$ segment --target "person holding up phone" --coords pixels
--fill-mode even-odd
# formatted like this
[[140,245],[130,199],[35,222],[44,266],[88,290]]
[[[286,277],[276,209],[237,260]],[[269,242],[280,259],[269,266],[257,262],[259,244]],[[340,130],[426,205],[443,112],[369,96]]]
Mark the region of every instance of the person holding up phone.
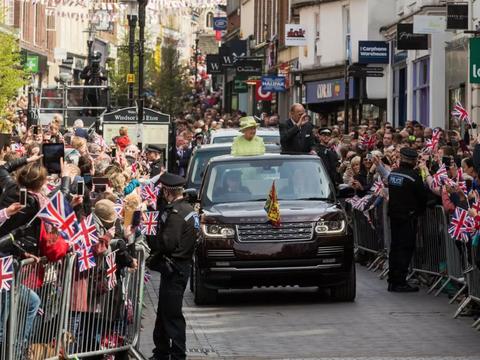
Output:
[[290,113],[290,118],[285,122],[280,124],[279,128],[280,132],[280,140],[282,152],[292,153],[307,154],[311,153],[314,149],[315,145],[315,139],[313,133],[313,124],[309,122],[303,105],[296,103],[291,106]]

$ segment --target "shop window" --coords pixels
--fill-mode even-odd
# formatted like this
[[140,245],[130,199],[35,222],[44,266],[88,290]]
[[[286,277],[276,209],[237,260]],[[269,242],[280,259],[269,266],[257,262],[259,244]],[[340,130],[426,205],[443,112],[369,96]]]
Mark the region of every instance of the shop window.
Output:
[[207,13],[206,18],[206,27],[209,28],[213,28],[213,14],[214,13],[211,12]]
[[408,68],[404,67],[394,69],[393,100],[393,122],[394,126],[402,126],[406,123],[407,105],[407,69]]
[[430,78],[429,69],[430,67],[429,58],[427,57],[413,63],[413,119],[418,121],[425,126],[429,126],[429,76]]

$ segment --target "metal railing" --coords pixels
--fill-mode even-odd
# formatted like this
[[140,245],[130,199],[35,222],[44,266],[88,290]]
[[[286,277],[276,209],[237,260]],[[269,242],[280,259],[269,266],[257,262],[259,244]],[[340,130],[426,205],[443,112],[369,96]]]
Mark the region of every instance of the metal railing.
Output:
[[79,358],[117,353],[123,351],[138,359],[143,359],[137,349],[140,332],[146,257],[144,247],[137,246],[133,255],[139,265],[137,269],[118,268],[115,275],[116,283],[108,285],[106,257],[100,255],[96,257],[96,266],[83,272],[78,271],[76,254],[69,254],[59,261],[35,263],[32,259],[23,260],[14,272],[13,281],[10,291],[0,291],[0,359],[11,360],[36,359]]
[[[465,297],[454,314],[455,319],[473,302],[480,303],[480,271],[478,267],[480,263],[478,249],[471,245],[472,241],[467,243],[453,240],[448,233],[449,220],[441,206],[436,206],[428,209],[418,220],[418,229],[415,250],[411,263],[411,269],[408,279],[427,276],[428,292],[438,296],[450,285],[455,285],[455,293],[450,300],[451,305],[461,297],[465,293]],[[381,270],[380,278],[385,277],[388,273],[388,261],[391,237],[388,216],[388,204],[386,200],[380,205],[368,212],[369,219],[364,212],[352,209],[348,212],[353,224],[356,248],[374,255],[367,269],[375,271]],[[472,326],[480,330],[480,318]]]

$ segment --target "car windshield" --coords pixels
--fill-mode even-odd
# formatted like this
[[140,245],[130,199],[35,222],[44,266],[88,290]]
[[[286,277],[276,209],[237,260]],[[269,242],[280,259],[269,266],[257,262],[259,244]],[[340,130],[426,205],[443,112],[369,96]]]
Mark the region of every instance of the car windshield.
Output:
[[[234,138],[238,136],[239,135],[233,135],[231,136],[218,136],[213,138],[212,143],[216,144],[223,143],[229,143],[234,141]],[[278,144],[280,143],[280,139],[279,135],[258,135],[263,139],[265,144]]]
[[200,186],[204,172],[209,160],[214,157],[229,154],[231,149],[226,147],[221,149],[217,149],[214,151],[199,151],[195,153],[192,159],[192,170],[190,179],[191,183]]
[[214,164],[209,172],[209,178],[205,181],[202,193],[202,199],[205,205],[211,204],[253,201],[265,201],[274,181],[279,200],[323,200],[331,198],[332,194],[328,177],[319,160],[315,158],[309,159],[297,159],[293,157],[289,159],[259,159],[247,161],[229,162]]

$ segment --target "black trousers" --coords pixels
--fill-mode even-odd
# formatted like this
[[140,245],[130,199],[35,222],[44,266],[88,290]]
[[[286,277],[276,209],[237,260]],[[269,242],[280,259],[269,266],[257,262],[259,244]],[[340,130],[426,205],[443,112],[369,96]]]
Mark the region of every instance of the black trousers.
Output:
[[401,285],[405,284],[408,273],[409,265],[413,255],[415,248],[417,229],[417,218],[411,218],[406,220],[391,218],[391,244],[389,258],[389,275],[388,282],[394,285]]
[[160,285],[158,306],[153,338],[155,346],[153,353],[156,358],[160,360],[186,360],[186,323],[182,311],[183,298],[190,273],[191,262],[187,261],[181,262],[177,261],[176,266],[177,270],[171,274],[162,273]]

